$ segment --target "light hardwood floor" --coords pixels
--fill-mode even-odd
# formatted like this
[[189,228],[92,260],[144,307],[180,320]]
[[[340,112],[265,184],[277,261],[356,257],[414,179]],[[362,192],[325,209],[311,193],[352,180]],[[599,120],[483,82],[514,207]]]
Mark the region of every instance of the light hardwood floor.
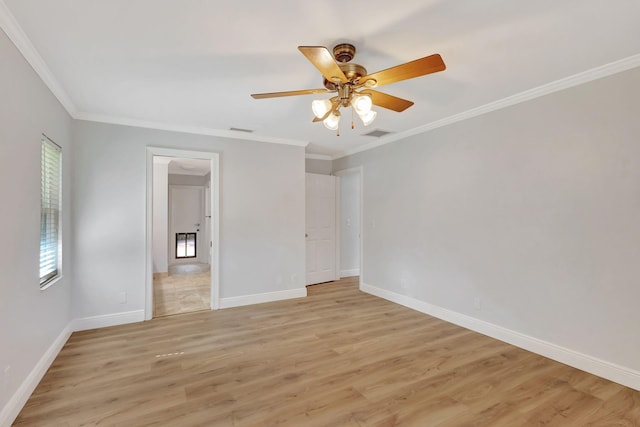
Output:
[[171,266],[169,270],[169,275],[160,275],[153,280],[154,300],[154,317],[158,317],[192,312],[210,309],[210,303],[211,275],[207,264],[187,264]]
[[16,420],[17,426],[78,426],[82,425],[161,426],[470,426],[640,426],[640,393],[487,337],[358,291],[356,280],[352,279],[310,287],[308,298],[160,318],[148,322],[74,333]]

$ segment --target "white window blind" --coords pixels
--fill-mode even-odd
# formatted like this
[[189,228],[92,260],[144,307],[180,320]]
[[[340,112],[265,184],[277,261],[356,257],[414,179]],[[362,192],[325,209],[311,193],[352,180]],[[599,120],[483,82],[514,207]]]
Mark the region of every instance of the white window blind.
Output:
[[41,144],[41,205],[40,238],[40,287],[43,287],[60,275],[60,229],[61,207],[61,148],[48,138],[43,137]]

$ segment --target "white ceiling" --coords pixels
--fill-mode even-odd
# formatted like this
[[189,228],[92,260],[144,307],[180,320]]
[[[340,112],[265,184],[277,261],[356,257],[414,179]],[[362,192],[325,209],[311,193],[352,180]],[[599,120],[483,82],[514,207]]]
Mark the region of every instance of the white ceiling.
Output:
[[[149,0],[0,0],[0,22],[73,116],[78,118],[280,142],[308,143],[307,152],[335,156],[378,142],[362,134],[378,128],[400,136],[415,133],[489,107],[528,94],[543,93],[561,85],[557,81],[577,81],[576,75],[597,76],[640,65],[640,0],[405,0],[401,1],[375,0],[259,1]],[[447,65],[447,71],[381,87],[383,92],[414,101],[415,105],[402,113],[379,109],[376,121],[366,129],[357,121],[355,130],[350,130],[348,114],[344,114],[340,138],[319,123],[313,124],[310,103],[317,95],[255,100],[249,94],[322,87],[322,77],[297,49],[297,45],[322,45],[330,48],[341,40],[354,43],[358,51],[354,60],[372,72],[439,52]],[[228,131],[231,127],[255,130],[250,134]]]

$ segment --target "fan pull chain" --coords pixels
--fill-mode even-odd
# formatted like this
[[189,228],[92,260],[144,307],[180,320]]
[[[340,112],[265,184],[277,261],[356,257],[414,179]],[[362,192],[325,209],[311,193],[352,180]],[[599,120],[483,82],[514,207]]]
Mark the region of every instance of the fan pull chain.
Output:
[[354,129],[355,129],[354,117],[353,108],[351,108],[352,117],[351,120],[351,128]]

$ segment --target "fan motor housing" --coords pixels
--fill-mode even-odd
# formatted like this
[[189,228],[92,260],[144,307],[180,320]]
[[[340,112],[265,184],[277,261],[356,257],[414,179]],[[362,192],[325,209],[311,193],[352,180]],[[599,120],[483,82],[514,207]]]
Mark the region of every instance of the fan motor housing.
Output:
[[[350,82],[352,82],[356,79],[363,76],[367,75],[367,70],[362,66],[358,64],[352,63],[339,63],[338,65],[345,75]],[[324,78],[324,86],[329,90],[334,91],[338,89],[339,85]]]

